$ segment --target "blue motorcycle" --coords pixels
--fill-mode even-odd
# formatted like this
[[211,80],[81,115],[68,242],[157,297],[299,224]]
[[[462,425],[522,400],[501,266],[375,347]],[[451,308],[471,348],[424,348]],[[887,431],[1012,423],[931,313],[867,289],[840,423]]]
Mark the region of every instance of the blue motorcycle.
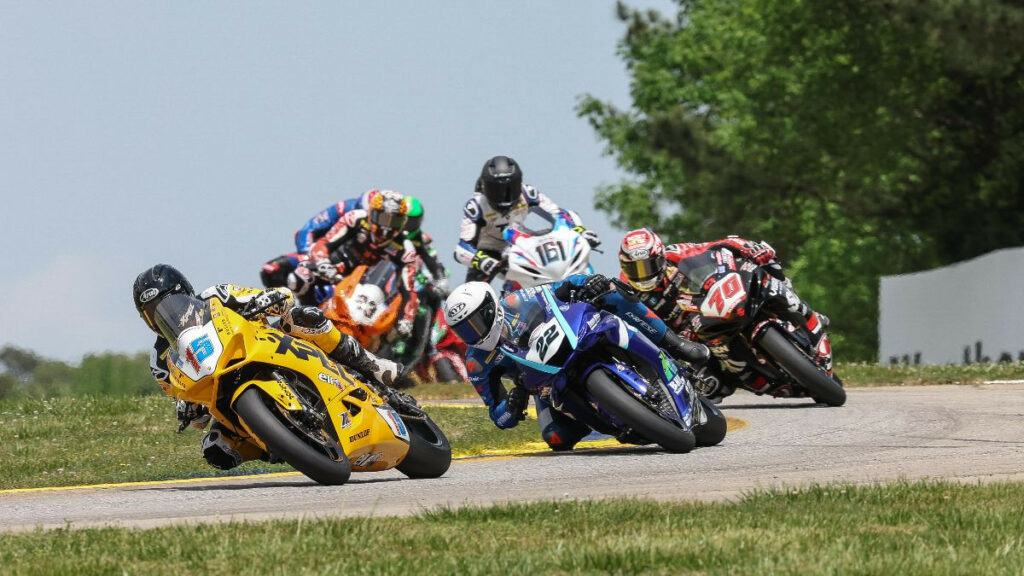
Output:
[[670,452],[687,452],[696,447],[718,444],[726,434],[726,420],[716,406],[695,393],[687,370],[680,367],[645,336],[613,314],[600,310],[588,302],[563,303],[556,298],[548,284],[508,294],[505,307],[512,312],[508,322],[511,338],[499,349],[524,368],[517,384],[532,393],[549,394],[554,408],[597,431],[631,444],[658,444]]

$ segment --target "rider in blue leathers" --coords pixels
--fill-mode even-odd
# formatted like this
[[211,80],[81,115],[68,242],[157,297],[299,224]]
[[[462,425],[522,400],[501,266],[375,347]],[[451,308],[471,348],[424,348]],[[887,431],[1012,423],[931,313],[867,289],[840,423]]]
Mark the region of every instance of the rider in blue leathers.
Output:
[[[481,282],[469,282],[458,287],[446,301],[445,314],[447,323],[469,346],[467,365],[471,382],[487,407],[490,418],[499,429],[515,427],[523,418],[528,396],[526,390],[516,385],[508,392],[500,380],[507,377],[516,383],[523,367],[508,356],[526,323],[520,321],[520,311],[529,308],[522,303],[541,299],[540,287],[522,289],[510,293],[500,300],[488,284]],[[694,364],[703,364],[710,357],[706,346],[682,339],[642,303],[627,293],[616,290],[613,282],[599,274],[589,276],[580,274],[550,285],[556,298],[564,303],[586,301],[601,309],[614,314],[678,360]],[[555,451],[569,450],[591,431],[589,427],[554,409],[545,393],[534,395],[540,429],[545,442]],[[639,337],[631,332],[629,338]]]
[[322,237],[349,212],[356,210],[364,210],[368,209],[367,201],[373,189],[356,198],[346,199],[331,205],[316,214],[305,223],[294,235],[296,251],[274,258],[263,265],[261,272],[261,279],[265,287],[286,287],[289,274],[294,271],[307,254],[315,241]]

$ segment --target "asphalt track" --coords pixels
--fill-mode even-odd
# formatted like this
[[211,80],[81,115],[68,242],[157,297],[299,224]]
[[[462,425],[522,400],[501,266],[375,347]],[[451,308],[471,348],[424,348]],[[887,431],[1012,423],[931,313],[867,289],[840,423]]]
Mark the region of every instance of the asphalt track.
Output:
[[846,407],[823,408],[802,400],[772,400],[739,393],[722,404],[727,416],[744,420],[749,425],[730,433],[721,445],[682,455],[667,454],[648,447],[623,447],[567,453],[457,460],[443,479],[411,481],[397,472],[354,474],[349,485],[323,488],[296,474],[91,488],[0,492],[0,531],[109,525],[149,527],[173,523],[353,515],[403,515],[441,506],[483,505],[497,502],[630,496],[695,500],[732,499],[755,489],[833,482],[869,483],[905,478],[944,478],[968,482],[1024,479],[1024,383],[980,385],[871,388],[851,389]]

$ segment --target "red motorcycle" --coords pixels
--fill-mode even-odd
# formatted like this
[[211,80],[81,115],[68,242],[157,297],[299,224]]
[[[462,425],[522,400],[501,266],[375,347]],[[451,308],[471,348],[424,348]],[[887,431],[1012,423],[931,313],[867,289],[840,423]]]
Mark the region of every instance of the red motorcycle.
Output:
[[[819,402],[833,406],[845,404],[846,393],[839,378],[834,375],[829,337],[815,315],[807,328],[795,324],[780,312],[777,300],[772,292],[774,283],[780,281],[763,268],[748,260],[734,258],[730,250],[720,249],[707,252],[679,261],[678,268],[688,282],[682,289],[688,296],[688,304],[679,303],[690,314],[689,325],[699,341],[706,343],[714,351],[717,346],[727,347],[732,357],[737,352],[746,359],[743,371],[753,371],[755,378],[749,380],[761,386],[741,386],[756,393],[785,389],[790,396],[808,396]],[[813,339],[807,329],[819,331],[820,337]]]

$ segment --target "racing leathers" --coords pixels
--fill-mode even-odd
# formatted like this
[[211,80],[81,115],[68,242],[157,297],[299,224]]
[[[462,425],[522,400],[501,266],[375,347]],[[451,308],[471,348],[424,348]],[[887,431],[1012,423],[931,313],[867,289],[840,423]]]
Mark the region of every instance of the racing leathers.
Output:
[[426,309],[415,318],[411,337],[409,341],[390,351],[407,364],[415,364],[422,358],[428,358],[438,354],[431,340],[431,331],[437,312],[450,291],[449,272],[438,257],[437,251],[434,247],[432,237],[420,228],[406,231],[406,236],[414,247],[421,263],[420,270],[417,275],[419,303]]
[[360,265],[372,266],[385,259],[390,260],[395,266],[399,290],[402,300],[400,317],[397,323],[397,332],[404,338],[408,338],[411,334],[419,302],[415,287],[415,278],[420,261],[413,243],[407,239],[404,232],[380,245],[373,243],[370,224],[365,210],[357,209],[349,212],[322,237],[313,244],[309,252],[309,261],[298,268],[294,275],[298,281],[294,287],[301,300],[303,295],[316,280],[324,282],[336,282],[337,278]]
[[[350,367],[367,378],[384,385],[383,390],[386,395],[392,393],[389,387],[401,376],[402,367],[394,362],[378,358],[361,347],[356,339],[337,330],[318,308],[297,306],[290,291],[285,288],[258,289],[226,284],[218,284],[203,291],[198,297],[204,300],[217,299],[226,307],[247,316],[251,321],[265,323],[268,316],[281,317],[279,327],[282,331],[310,342],[326,352],[331,359]],[[209,464],[220,469],[230,469],[247,460],[272,458],[258,446],[247,439],[239,437],[215,421],[202,439],[202,453]],[[155,380],[167,394],[173,396],[173,389],[169,381],[168,360],[174,357],[165,338],[158,336],[150,355],[150,369]],[[178,400],[176,410],[180,424],[179,432],[190,426],[202,429],[209,422],[210,416],[204,405]],[[249,310],[262,310],[255,313]]]
[[520,200],[505,213],[493,208],[482,192],[475,192],[464,206],[458,241],[454,254],[456,261],[468,267],[466,281],[482,281],[489,282],[504,271],[503,252],[508,245],[503,236],[503,232],[510,224],[521,224],[532,211],[553,223],[560,218],[580,231],[592,245],[600,244],[597,235],[591,231],[583,228],[577,215],[570,211],[562,209],[546,196],[531,186],[523,185]]
[[[524,322],[519,318],[520,311],[528,308],[522,303],[543,298],[540,286],[512,291],[498,303],[504,308],[504,324],[498,344],[491,352],[470,346],[466,358],[470,381],[488,409],[488,414],[499,429],[514,428],[522,418],[526,398],[523,389],[515,385],[525,368],[509,355],[516,352],[516,341],[522,337]],[[708,351],[704,346],[681,339],[673,332],[654,313],[628,293],[615,290],[604,276],[579,274],[549,285],[557,299],[562,302],[588,301],[599,308],[614,314],[637,331],[629,333],[630,342],[634,342],[639,333],[677,359],[700,365],[708,359]],[[590,427],[555,409],[546,392],[533,394],[541,434],[547,444],[555,451],[569,450],[591,431]],[[513,390],[507,391],[501,378],[507,378],[513,381]]]
[[314,242],[324,236],[347,213],[353,210],[367,210],[369,196],[374,192],[371,190],[358,197],[341,201],[327,207],[310,218],[294,235],[295,251],[278,257],[264,264],[261,271],[261,279],[265,287],[283,287],[288,285],[288,277],[305,258]]
[[438,257],[438,253],[433,244],[433,238],[421,229],[406,230],[406,237],[412,244],[422,263],[429,273],[433,283],[445,296],[449,290],[449,273],[447,269]]
[[674,330],[685,338],[699,341],[706,344],[716,359],[706,366],[705,382],[718,383],[719,387],[712,386],[706,392],[715,399],[730,395],[736,387],[743,387],[760,394],[767,393],[785,397],[790,391],[787,384],[770,390],[766,380],[747,368],[748,358],[741,347],[731,346],[728,338],[701,338],[693,324],[700,315],[701,294],[684,289],[693,281],[698,282],[703,279],[688,279],[680,269],[683,261],[705,253],[726,250],[732,257],[746,259],[762,267],[770,276],[765,289],[780,315],[797,326],[805,326],[814,344],[820,339],[828,322],[827,317],[816,313],[796,295],[776,258],[775,250],[766,242],[754,242],[734,235],[720,240],[701,243],[682,243],[667,245],[665,249],[666,268],[656,289],[635,294]]

